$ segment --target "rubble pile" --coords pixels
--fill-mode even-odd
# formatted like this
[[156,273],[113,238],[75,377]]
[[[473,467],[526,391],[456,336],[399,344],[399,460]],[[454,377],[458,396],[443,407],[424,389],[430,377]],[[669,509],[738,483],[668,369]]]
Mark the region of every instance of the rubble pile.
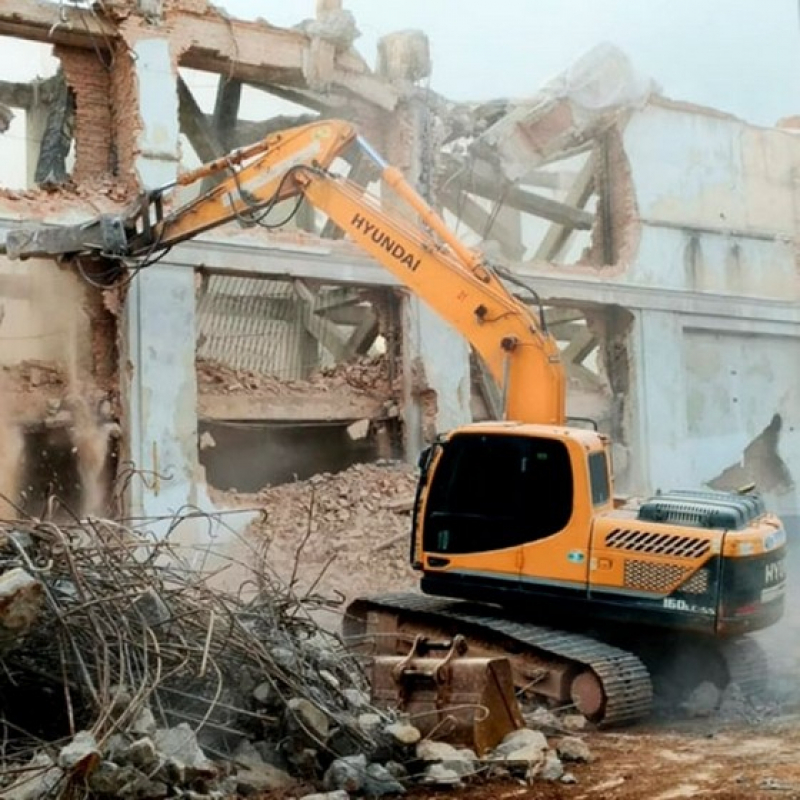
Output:
[[37,521],[0,525],[0,619],[3,672],[0,678],[0,735],[4,741],[0,795],[8,800],[67,796],[78,785],[98,797],[231,796],[287,786],[297,778],[316,782],[337,755],[373,752],[373,738],[358,726],[357,715],[367,708],[367,686],[358,662],[345,652],[336,638],[319,630],[292,592],[269,577],[270,572],[253,563],[250,579],[256,590],[250,600],[209,589],[208,576],[188,566],[175,547],[112,521],[94,521],[66,526]]
[[311,391],[329,392],[345,388],[358,392],[382,397],[389,394],[389,385],[387,361],[383,356],[364,356],[357,359],[321,369],[313,374],[306,380],[290,380],[250,370],[235,369],[219,362],[200,359],[197,363],[198,388],[200,392],[231,394],[243,394],[251,396],[268,396],[295,392],[299,394]]
[[[369,464],[357,464],[337,474],[321,473],[305,481],[266,488],[255,495],[237,495],[234,502],[263,509],[262,518],[251,526],[249,537],[274,569],[286,580],[291,580],[292,573],[299,586],[313,587],[348,600],[357,595],[397,589],[412,589],[418,578],[407,563],[412,511],[417,478],[416,470],[401,462],[382,461]],[[295,569],[295,560],[302,559],[302,574]]]
[[[169,537],[159,540],[117,522],[93,519],[60,526],[44,520],[0,524],[0,655],[4,669],[0,681],[0,796],[6,800],[85,797],[136,800],[229,798],[289,791],[298,798],[319,791],[337,797],[398,795],[417,782],[439,786],[459,785],[474,775],[503,775],[533,779],[569,780],[561,762],[589,760],[588,750],[574,737],[551,747],[541,732],[519,731],[480,761],[473,753],[423,739],[413,722],[370,707],[368,689],[360,663],[311,620],[312,599],[300,600],[292,589],[274,579],[264,564],[252,563],[252,598],[212,590],[207,575],[189,566]],[[321,483],[345,486],[328,475]]]

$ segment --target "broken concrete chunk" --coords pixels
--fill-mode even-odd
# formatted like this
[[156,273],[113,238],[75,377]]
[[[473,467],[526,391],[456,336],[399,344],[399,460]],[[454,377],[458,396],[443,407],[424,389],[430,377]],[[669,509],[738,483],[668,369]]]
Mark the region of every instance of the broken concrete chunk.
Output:
[[341,692],[344,698],[352,709],[356,710],[360,710],[369,706],[369,695],[364,691],[353,688],[346,688]]
[[462,785],[461,778],[458,772],[445,766],[441,763],[433,763],[426,768],[422,782],[432,785],[440,786],[457,787]]
[[60,750],[58,758],[58,764],[63,770],[71,771],[84,768],[89,769],[95,765],[91,762],[100,762],[100,753],[96,739],[90,731],[78,731],[72,741]]
[[372,712],[367,712],[359,715],[357,721],[358,727],[366,734],[370,734],[378,730],[382,724],[383,720],[381,716]]
[[332,9],[321,12],[316,19],[305,20],[295,27],[311,38],[317,38],[334,45],[336,50],[343,51],[348,50],[356,39],[361,35],[351,11],[340,9]]
[[588,746],[583,740],[576,737],[568,736],[563,738],[558,742],[556,750],[558,755],[563,761],[567,761],[579,763],[589,763],[592,759],[592,755]]
[[134,735],[141,737],[146,736],[151,736],[157,729],[157,724],[154,716],[149,707],[144,707],[137,715],[130,727],[130,732]]
[[397,744],[404,746],[412,746],[421,741],[421,733],[417,727],[407,723],[396,722],[385,727],[385,732],[391,736]]
[[294,779],[284,771],[264,761],[256,748],[249,742],[245,740],[238,746],[234,756],[234,761],[238,768],[236,775],[236,791],[242,795],[258,794],[286,789],[295,783]]
[[120,754],[120,762],[128,764],[148,773],[158,766],[160,759],[154,743],[149,737],[143,737],[133,742],[125,751]]
[[123,768],[109,761],[104,761],[93,771],[88,780],[88,786],[91,791],[97,794],[102,795],[116,796],[120,788],[126,784],[130,779],[132,772],[131,768]]
[[430,76],[432,67],[429,38],[422,30],[406,30],[391,33],[381,38],[378,43],[378,55],[377,70],[380,75],[391,81],[395,80],[415,82]]
[[289,774],[269,764],[264,763],[256,768],[251,767],[237,771],[236,777],[236,786],[238,794],[245,796],[256,794],[261,794],[285,790],[294,785],[295,781]]
[[169,791],[166,784],[153,780],[143,773],[139,773],[127,783],[120,788],[117,793],[118,800],[161,800],[169,795]]
[[64,771],[55,765],[51,757],[42,751],[32,757],[21,777],[8,787],[0,792],[0,800],[40,800],[50,794],[55,788],[64,775]]
[[531,729],[535,730],[544,728],[559,729],[561,725],[557,717],[549,710],[543,707],[538,707],[531,712],[523,715],[526,726]]
[[417,744],[416,753],[418,758],[425,762],[434,762],[455,773],[461,778],[472,774],[475,770],[477,759],[473,751],[465,749],[458,749],[444,742],[425,740]]
[[193,776],[202,777],[214,777],[217,773],[217,768],[206,756],[199,746],[195,733],[187,723],[182,723],[176,727],[167,729],[158,729],[153,736],[153,741],[158,752],[163,756],[172,760],[185,769],[187,780]]
[[0,575],[0,649],[11,646],[15,638],[24,635],[33,625],[39,616],[43,595],[43,586],[39,581],[23,569],[16,567]]
[[555,753],[551,751],[546,756],[544,763],[538,773],[538,777],[544,780],[553,781],[559,780],[564,774],[563,764]]
[[259,704],[263,706],[268,707],[276,705],[280,699],[277,691],[271,682],[261,682],[253,691],[253,699]]
[[302,796],[299,800],[350,800],[350,796],[345,790],[337,790],[331,792],[310,794]]
[[361,754],[335,759],[325,774],[323,780],[324,787],[329,790],[343,790],[349,793],[355,793],[360,791],[364,785],[367,766],[366,755]]
[[303,698],[291,698],[287,704],[287,708],[293,718],[307,734],[311,736],[315,742],[324,743],[329,735],[329,721],[325,714],[311,702]]
[[711,715],[720,706],[722,699],[722,692],[715,684],[709,681],[704,681],[695,687],[680,707],[690,716],[695,717],[705,717]]
[[561,718],[561,727],[568,730],[577,731],[584,730],[587,726],[588,722],[584,716],[579,714],[569,714]]
[[548,748],[548,743],[546,738],[540,731],[524,728],[512,732],[505,737],[500,745],[497,746],[493,752],[493,758],[504,758],[523,749],[528,749],[532,752],[536,750],[543,754]]
[[295,670],[297,667],[297,659],[295,653],[290,649],[282,647],[274,647],[270,650],[270,654],[276,663],[288,670]]
[[405,788],[391,773],[387,768],[382,765],[374,762],[367,767],[364,782],[364,790],[366,795],[370,797],[379,797],[389,794],[395,795],[405,793]]

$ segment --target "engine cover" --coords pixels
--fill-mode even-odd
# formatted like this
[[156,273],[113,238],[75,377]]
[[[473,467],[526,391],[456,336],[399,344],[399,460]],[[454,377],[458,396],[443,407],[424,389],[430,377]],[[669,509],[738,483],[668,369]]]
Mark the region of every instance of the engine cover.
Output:
[[640,506],[637,517],[640,520],[661,523],[670,523],[699,528],[727,530],[740,530],[746,528],[751,522],[765,513],[765,504],[758,494],[741,494],[732,492],[676,490],[651,497]]

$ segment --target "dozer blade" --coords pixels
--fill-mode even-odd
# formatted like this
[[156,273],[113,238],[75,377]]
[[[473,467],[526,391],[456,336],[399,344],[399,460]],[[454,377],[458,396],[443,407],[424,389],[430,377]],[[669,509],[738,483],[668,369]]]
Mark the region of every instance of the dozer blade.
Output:
[[[466,641],[458,635],[452,641],[432,643],[418,636],[409,654],[401,656],[377,656],[372,663],[372,701],[375,706],[398,709],[407,715],[424,736],[471,748],[480,756],[492,749],[510,732],[523,727],[521,712],[516,698],[510,661],[502,657],[471,657],[466,655]],[[431,650],[447,650],[443,656],[437,658],[430,655]]]

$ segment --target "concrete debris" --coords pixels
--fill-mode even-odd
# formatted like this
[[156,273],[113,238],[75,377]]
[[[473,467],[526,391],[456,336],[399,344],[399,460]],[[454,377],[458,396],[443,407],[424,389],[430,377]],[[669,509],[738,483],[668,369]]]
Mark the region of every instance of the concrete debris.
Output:
[[0,575],[0,653],[20,645],[25,634],[34,626],[40,615],[43,598],[43,584],[21,567],[15,567]]
[[417,30],[396,31],[383,37],[378,41],[378,54],[377,73],[391,81],[404,81],[415,82],[430,76],[432,68],[429,39],[423,31]]
[[298,730],[308,735],[312,743],[323,747],[328,738],[330,729],[327,716],[315,704],[304,698],[291,698],[287,705],[289,728],[296,726]]
[[357,755],[338,759],[333,762],[325,774],[323,784],[328,790],[343,790],[349,793],[359,792],[364,785],[368,760],[364,754]]
[[453,787],[459,787],[463,785],[460,773],[456,770],[447,767],[440,763],[433,763],[426,768],[423,779],[424,783],[436,786]]
[[[522,714],[527,727],[536,730],[542,729],[549,730],[558,730],[564,727],[562,721],[557,718],[555,714],[547,709],[540,706],[529,712]],[[580,719],[585,719],[582,715]]]
[[95,763],[100,757],[100,752],[97,741],[90,731],[79,731],[70,743],[65,746],[60,750],[58,758],[58,766],[67,771],[81,770],[85,772],[91,771]]
[[687,715],[691,717],[707,717],[711,715],[719,708],[722,698],[722,691],[713,683],[709,681],[704,681],[692,689],[689,695],[681,704],[681,710]]
[[505,758],[519,751],[524,748],[528,748],[542,752],[546,751],[548,747],[548,743],[546,738],[540,731],[525,728],[514,731],[506,736],[493,752],[493,757],[498,758]]
[[[0,556],[14,570],[16,557],[39,565],[45,600],[38,622],[19,646],[4,657],[5,674],[21,697],[53,691],[52,675],[69,674],[69,709],[62,709],[63,687],[55,686],[58,702],[47,709],[47,732],[25,733],[32,721],[28,704],[6,706],[0,724],[11,754],[40,749],[24,785],[0,778],[0,799],[69,798],[77,785],[88,787],[94,795],[132,800],[157,800],[168,797],[223,797],[295,792],[300,782],[326,791],[333,797],[401,795],[420,783],[446,787],[460,786],[489,767],[501,767],[520,777],[558,779],[560,760],[540,731],[516,731],[484,762],[471,750],[425,739],[408,719],[371,708],[361,664],[312,620],[313,600],[301,601],[256,558],[251,562],[260,591],[250,600],[210,588],[167,541],[156,545],[119,525],[95,519],[90,532],[76,522],[63,530],[54,524],[14,522],[15,543],[25,542],[22,552],[7,543]],[[333,490],[331,499],[372,491],[386,478],[386,467],[367,467],[344,478],[328,475],[313,484]],[[386,484],[406,487],[410,474],[400,469]],[[81,722],[82,731],[69,738],[69,714]],[[48,755],[41,742],[59,743],[57,761]],[[113,651],[126,654],[121,664],[103,654]],[[203,678],[203,664],[213,663],[213,677]],[[581,761],[576,744],[565,758]],[[19,767],[11,756],[6,765]]]
[[477,757],[473,751],[465,748],[456,748],[446,742],[427,740],[423,740],[417,745],[416,752],[417,758],[421,761],[437,765],[449,772],[455,773],[459,779],[465,778],[475,773],[478,762]]
[[559,719],[560,725],[565,729],[571,731],[582,731],[586,729],[588,722],[584,716],[580,714],[566,714]]
[[267,397],[285,394],[305,394],[316,391],[329,392],[344,388],[358,392],[378,396],[388,396],[391,390],[388,374],[388,361],[383,357],[363,357],[320,369],[306,380],[283,380],[273,376],[251,370],[235,369],[218,362],[203,360],[197,361],[197,373],[198,389],[200,393],[217,393],[231,395],[244,395],[252,397]]
[[18,778],[0,791],[0,797],[4,800],[39,800],[50,795],[64,778],[64,771],[55,765],[52,758],[46,752],[40,752],[35,754],[25,766]]
[[538,772],[538,777],[544,780],[552,781],[556,781],[562,778],[564,774],[563,764],[555,752],[549,751],[545,758],[544,763]]
[[581,739],[577,737],[569,736],[561,739],[557,744],[556,751],[559,758],[563,761],[567,761],[579,763],[587,763],[592,761],[592,754],[587,744]]
[[399,744],[405,746],[412,746],[418,743],[421,738],[421,734],[418,728],[407,723],[398,722],[386,726],[385,731]]
[[404,794],[406,790],[396,777],[387,767],[377,763],[372,763],[367,767],[364,779],[364,792],[369,797],[381,797],[385,795],[391,795]]
[[360,34],[352,12],[344,9],[330,9],[322,11],[315,19],[305,20],[294,28],[311,37],[333,44],[337,51],[345,51],[350,49]]
[[321,793],[314,793],[305,795],[300,798],[300,800],[350,800],[350,796],[348,792],[343,790],[336,790],[336,791]]
[[567,70],[549,83],[529,101],[513,106],[473,142],[472,151],[501,169],[508,179],[514,181],[528,173],[536,166],[565,155],[590,142],[614,122],[618,114],[628,109],[640,107],[657,88],[653,82],[637,74],[626,55],[609,43],[593,48]]
[[[296,577],[298,592],[314,585],[314,592],[339,594],[348,599],[359,595],[395,589],[414,589],[417,584],[417,577],[408,564],[409,513],[412,507],[416,483],[416,470],[403,463],[380,462],[371,464],[357,464],[342,472],[317,474],[308,480],[267,488],[254,495],[225,493],[224,498],[227,505],[264,509],[262,517],[252,524],[247,534],[248,543],[268,556],[271,570],[287,581],[293,573],[299,545],[303,569]],[[347,691],[347,698],[357,709],[364,698]],[[331,625],[338,629],[338,619],[331,619]],[[376,547],[381,547],[380,556],[374,555]]]

